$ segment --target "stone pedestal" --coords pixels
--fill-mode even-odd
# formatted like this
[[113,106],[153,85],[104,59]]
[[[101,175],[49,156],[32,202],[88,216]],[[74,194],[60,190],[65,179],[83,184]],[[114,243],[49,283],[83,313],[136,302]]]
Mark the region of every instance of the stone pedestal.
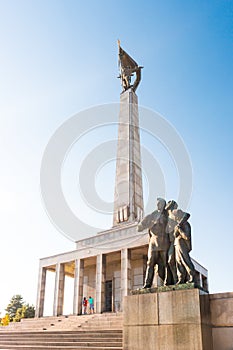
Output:
[[161,292],[157,291],[152,293],[146,293],[142,290],[142,294],[131,295],[124,298],[124,325],[123,350],[143,350],[141,349],[151,350],[212,350],[212,334],[210,318],[209,295],[195,288],[188,289],[184,286],[185,289],[179,288],[180,289]]

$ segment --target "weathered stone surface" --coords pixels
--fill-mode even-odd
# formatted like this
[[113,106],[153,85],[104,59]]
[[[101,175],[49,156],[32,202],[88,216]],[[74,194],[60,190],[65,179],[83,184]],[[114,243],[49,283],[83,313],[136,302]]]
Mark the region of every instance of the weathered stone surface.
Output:
[[[211,349],[209,350],[214,350],[213,345],[212,331],[212,327],[210,323],[209,325],[202,324],[202,348],[206,350]],[[219,347],[218,350],[220,350]],[[216,348],[215,350],[217,350]]]
[[124,350],[130,350],[132,349],[137,350],[141,349],[154,350],[158,349],[161,350],[203,350],[201,349],[212,350],[212,343],[211,336],[206,337],[204,348],[203,345],[203,341],[199,325],[189,325],[166,325],[154,326],[150,325],[143,327],[127,327],[127,329],[124,328]]
[[[124,350],[158,349],[161,350],[212,350],[212,337],[210,321],[209,302],[208,295],[201,292],[200,290],[187,285],[187,289],[182,289],[170,290],[166,292],[152,292],[152,288],[131,296],[125,297],[124,302]],[[202,316],[202,312],[208,313]]]
[[208,350],[212,349],[211,338],[211,337],[206,338],[205,343],[205,347],[203,347],[203,342],[201,334],[199,330],[199,325],[188,325],[154,325],[156,326],[149,325],[145,327],[127,327],[127,329],[124,328],[124,350],[132,350],[130,349],[139,350],[145,349],[149,350],[197,350],[204,349]]
[[158,338],[158,326],[153,326],[149,325],[146,327],[124,327],[123,336],[123,349],[126,350],[140,350],[138,349],[143,350],[146,348],[146,350],[155,350],[160,349],[157,342]]
[[[198,350],[203,349],[202,344],[200,325],[186,324],[182,324],[178,325],[174,324],[175,325],[162,325],[158,327],[159,331],[158,332],[158,342],[157,340],[159,350]],[[209,350],[212,348],[205,348]]]
[[120,109],[119,116],[118,137],[117,156],[116,169],[115,188],[114,203],[114,209],[113,226],[124,223],[133,223],[139,220],[141,220],[143,212],[143,202],[142,179],[141,166],[140,143],[137,94],[131,89],[129,89],[120,95]]
[[149,325],[158,325],[158,293],[154,293],[149,295],[136,295],[129,297],[124,297],[124,326]]
[[212,332],[213,334],[213,350],[228,350],[233,349],[233,293],[219,293],[210,295],[210,301],[211,321],[213,328]]
[[200,324],[201,322],[200,308],[199,297],[199,291],[196,289],[192,289],[188,290],[172,291],[164,293],[158,293],[158,298],[159,320],[159,324],[167,324],[165,325],[172,324]]
[[211,317],[211,321],[214,327],[216,327],[221,326],[219,327],[229,326],[233,327],[233,293],[220,293],[216,294],[210,295]]
[[200,302],[201,320],[202,324],[204,324],[210,326],[211,324],[211,316],[210,307],[209,294],[204,293],[200,292]]
[[155,326],[149,325],[145,327],[137,327],[139,326],[131,327],[124,327],[123,336],[124,339],[123,344],[123,349],[126,350],[132,350],[130,349],[139,350],[145,350],[143,349],[150,350],[155,350],[160,349],[158,343],[158,326]]
[[229,350],[233,349],[233,327],[219,327],[217,328],[213,328],[212,332],[213,336],[213,350]]

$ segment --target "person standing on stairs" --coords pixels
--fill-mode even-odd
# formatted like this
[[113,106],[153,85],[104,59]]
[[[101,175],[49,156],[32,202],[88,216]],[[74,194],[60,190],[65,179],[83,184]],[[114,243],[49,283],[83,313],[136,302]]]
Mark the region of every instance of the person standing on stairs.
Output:
[[94,300],[90,295],[88,301],[89,302],[89,306],[90,314],[94,314]]
[[87,306],[88,302],[85,296],[83,299],[83,314],[86,315],[87,313]]

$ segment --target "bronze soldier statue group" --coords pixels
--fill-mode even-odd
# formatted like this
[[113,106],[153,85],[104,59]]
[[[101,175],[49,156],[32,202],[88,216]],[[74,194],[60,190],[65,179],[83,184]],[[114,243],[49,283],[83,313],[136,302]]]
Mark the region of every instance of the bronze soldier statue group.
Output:
[[145,281],[143,288],[151,288],[153,281],[155,268],[156,264],[158,268],[158,274],[165,285],[170,285],[187,283],[191,283],[195,282],[195,270],[189,254],[192,248],[191,245],[191,227],[188,221],[190,214],[187,213],[178,208],[177,204],[173,199],[167,203],[163,198],[157,198],[157,209],[153,212],[145,217],[138,225],[138,232],[148,229],[149,235],[149,242],[147,268],[146,272]]

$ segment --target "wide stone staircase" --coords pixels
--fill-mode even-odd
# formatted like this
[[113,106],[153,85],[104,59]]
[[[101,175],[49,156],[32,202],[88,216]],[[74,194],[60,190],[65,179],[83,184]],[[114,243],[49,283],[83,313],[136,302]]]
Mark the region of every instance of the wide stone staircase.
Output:
[[122,339],[123,317],[121,313],[108,313],[104,314],[100,314],[76,316],[46,317],[35,319],[23,319],[18,323],[12,323],[8,326],[4,327],[0,327],[0,350],[11,349],[13,350],[18,349],[39,350],[54,349],[59,350],[68,349],[73,350],[77,349],[102,350],[122,350]]

